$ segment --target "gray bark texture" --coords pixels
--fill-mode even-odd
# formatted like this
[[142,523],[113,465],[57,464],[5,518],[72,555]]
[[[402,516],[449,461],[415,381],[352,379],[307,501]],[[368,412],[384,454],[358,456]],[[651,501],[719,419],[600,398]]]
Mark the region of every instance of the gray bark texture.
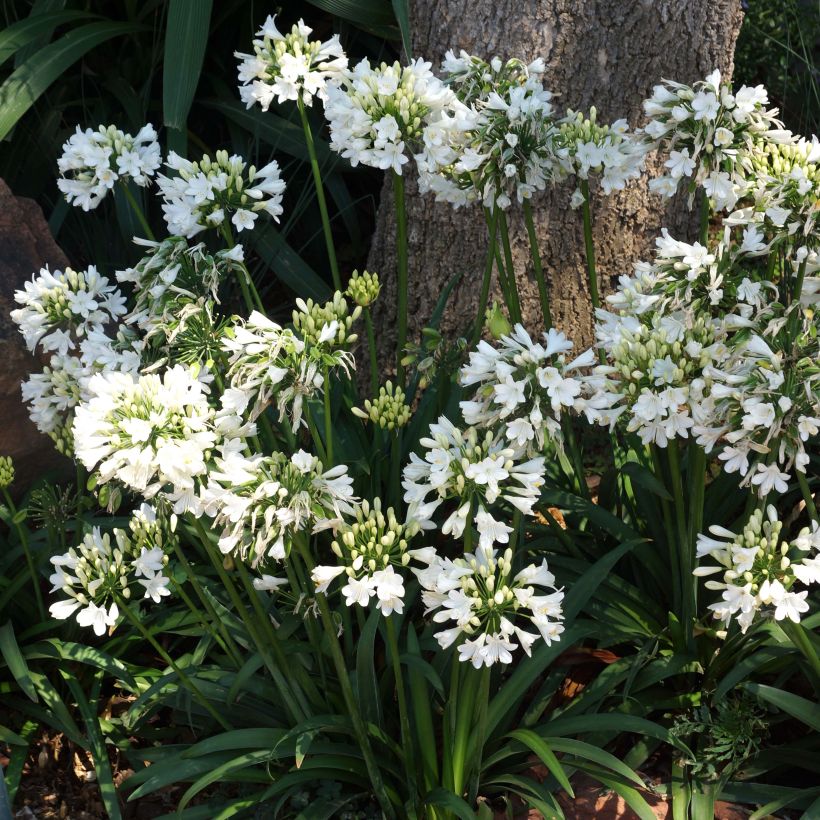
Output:
[[[412,0],[411,15],[413,56],[431,60],[436,68],[448,48],[462,49],[487,59],[517,57],[529,61],[540,56],[546,61],[545,85],[557,96],[554,102],[561,115],[568,108],[585,111],[595,104],[601,123],[626,118],[632,128],[643,125],[642,102],[662,77],[692,84],[716,68],[730,77],[735,43],[742,19],[740,0]],[[465,332],[477,314],[480,285],[487,249],[487,231],[480,206],[455,210],[417,193],[412,172],[407,175],[409,255],[409,340],[414,340],[429,319],[442,288],[456,271],[463,273],[443,320],[442,330],[451,335]],[[679,238],[695,237],[697,219],[687,212],[682,195],[667,201],[649,193],[647,174],[608,198],[599,194],[592,182],[592,217],[602,298],[622,274],[630,273],[634,262],[647,257],[663,225]],[[548,279],[554,324],[579,345],[589,345],[593,338],[592,315],[588,292],[581,214],[569,208],[573,179],[539,195],[533,201],[543,266]],[[380,273],[384,289],[374,312],[383,361],[389,371],[396,339],[395,304],[396,278],[395,224],[389,176],[384,188],[367,269]],[[527,237],[520,209],[514,206],[508,215],[523,316],[528,329],[539,333],[543,325]],[[650,155],[646,169],[656,172],[661,160]]]

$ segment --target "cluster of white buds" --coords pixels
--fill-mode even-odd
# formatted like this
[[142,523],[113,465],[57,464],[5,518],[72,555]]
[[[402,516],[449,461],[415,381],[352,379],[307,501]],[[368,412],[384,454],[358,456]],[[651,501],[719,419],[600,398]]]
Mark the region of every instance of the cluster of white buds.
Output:
[[281,178],[279,164],[274,160],[260,169],[247,165],[241,157],[219,150],[213,160],[207,155],[197,162],[184,159],[174,152],[169,154],[166,164],[170,170],[177,172],[177,176],[158,175],[158,185],[164,201],[162,205],[169,233],[189,238],[206,229],[226,226],[228,217],[238,232],[252,229],[261,211],[277,221],[283,212],[282,203],[285,184]]
[[4,489],[8,487],[13,483],[15,475],[14,463],[11,457],[5,456],[0,456],[0,489]]
[[765,513],[760,509],[754,511],[739,535],[719,526],[711,526],[709,531],[716,539],[703,534],[698,536],[697,552],[698,558],[714,560],[717,565],[703,565],[696,568],[693,574],[704,577],[722,573],[722,580],[708,580],[705,587],[721,593],[721,600],[709,606],[715,618],[727,625],[735,618],[744,634],[760,614],[769,613],[777,621],[787,619],[798,624],[802,614],[809,611],[808,590],[794,591],[795,584],[806,586],[820,583],[820,529],[816,523],[801,530],[791,542],[782,538],[783,525],[774,506],[768,505]]
[[[427,566],[422,569],[414,569],[422,588],[423,600],[435,623],[455,622],[455,626],[438,631],[435,636],[442,648],[447,648],[463,638],[458,645],[459,661],[470,661],[475,668],[489,667],[496,663],[510,664],[513,659],[512,652],[520,646],[530,656],[532,646],[539,636],[526,630],[525,626],[534,625],[547,645],[558,640],[564,630],[562,610],[563,591],[556,588],[555,579],[544,560],[541,565],[529,565],[513,576],[512,569],[512,550],[508,549],[499,557],[496,550],[479,548],[474,555],[469,553],[454,561],[437,554],[433,547],[410,551],[411,556]],[[543,595],[536,594],[536,586],[553,591]]]
[[404,586],[402,576],[396,569],[401,570],[409,564],[408,542],[418,533],[420,527],[415,522],[404,523],[398,522],[393,507],[382,513],[381,499],[375,498],[372,507],[366,499],[356,509],[355,521],[340,526],[330,547],[341,563],[337,566],[319,565],[312,572],[312,578],[318,592],[326,593],[334,578],[345,576],[346,583],[342,590],[347,606],[357,603],[365,608],[371,599],[375,599],[379,610],[384,616],[403,611]]
[[275,98],[279,104],[289,100],[300,100],[308,106],[312,105],[314,95],[326,100],[326,83],[346,71],[348,62],[337,35],[324,42],[308,39],[313,30],[300,19],[287,34],[280,33],[275,24],[275,16],[268,16],[252,43],[254,54],[235,53],[241,61],[239,66],[240,96],[248,108],[258,103],[263,111],[267,111]]
[[348,304],[342,293],[336,290],[331,300],[323,304],[315,303],[312,299],[304,300],[299,297],[296,301],[296,308],[292,314],[294,329],[307,345],[327,345],[344,350],[350,350],[358,339],[357,334],[351,332],[353,325],[361,315],[362,308],[357,304],[350,313]]
[[125,133],[113,126],[101,126],[96,131],[89,129],[82,131],[79,126],[63,147],[63,154],[58,160],[58,168],[62,176],[56,183],[68,202],[86,211],[96,208],[118,180],[131,180],[139,186],[147,186],[161,163],[160,151],[156,132],[151,124],[147,124],[134,136]]
[[442,533],[461,539],[466,527],[474,523],[479,533],[481,546],[489,549],[495,543],[507,543],[512,529],[502,521],[494,519],[488,509],[502,499],[525,515],[530,515],[544,482],[545,460],[543,456],[525,459],[496,432],[489,430],[482,433],[474,426],[462,431],[443,416],[430,427],[430,436],[421,439],[420,444],[425,450],[423,459],[413,452],[403,474],[404,499],[410,506],[408,518],[418,521],[423,529],[434,528],[432,517],[442,503],[453,501],[456,507],[441,527]]
[[380,387],[378,396],[372,399],[365,399],[364,408],[352,408],[353,413],[364,420],[368,420],[382,428],[392,432],[408,424],[411,414],[411,409],[407,403],[404,391],[398,386],[389,381],[384,385]]
[[356,304],[363,308],[371,306],[377,299],[380,293],[381,287],[378,274],[365,271],[360,273],[356,270],[354,270],[349,280],[346,295]]

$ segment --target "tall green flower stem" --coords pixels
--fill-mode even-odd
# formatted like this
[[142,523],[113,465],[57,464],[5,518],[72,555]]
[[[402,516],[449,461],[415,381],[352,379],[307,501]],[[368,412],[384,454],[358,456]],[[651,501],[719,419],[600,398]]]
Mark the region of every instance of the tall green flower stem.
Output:
[[497,205],[493,208],[488,220],[489,245],[478,303],[478,310],[470,342],[470,348],[474,348],[479,342],[485,321],[485,314],[488,304],[491,280],[496,251],[498,216],[500,209]]
[[499,208],[499,225],[501,236],[505,262],[509,291],[509,297],[511,301],[508,306],[515,322],[521,323],[522,319],[521,307],[517,287],[514,262],[513,259],[507,219],[504,210]]
[[[237,614],[245,626],[249,637],[259,652],[283,699],[285,706],[297,722],[304,720],[311,713],[304,702],[304,698],[298,686],[290,686],[280,670],[289,668],[282,650],[275,636],[272,642],[265,639],[258,630],[253,618],[245,607],[236,587],[223,565],[223,556],[215,553],[209,534],[200,519],[191,517],[195,529],[203,546],[227,592]],[[273,652],[275,659],[271,657],[269,649]]]
[[701,201],[700,215],[699,238],[700,243],[705,246],[708,241],[708,236],[711,213],[711,205],[708,197],[705,192]]
[[363,310],[365,324],[368,344],[368,350],[370,370],[370,382],[371,396],[376,397],[378,393],[379,383],[379,376],[377,352],[372,316],[370,307],[366,306]]
[[[264,314],[264,307],[258,292],[253,282],[251,275],[244,263],[239,263],[240,273],[238,278],[244,302],[248,311],[258,310]],[[236,246],[236,242],[229,224],[224,219],[220,226],[220,230],[227,244],[229,249]]]
[[417,775],[415,758],[413,753],[414,745],[411,733],[405,688],[395,624],[396,616],[392,615],[385,617],[387,637],[387,643],[395,681],[399,714],[402,743],[406,756],[406,771],[409,793],[414,795],[417,793],[416,784]]
[[818,511],[815,503],[807,480],[805,474],[798,470],[795,470],[798,483],[806,505],[807,511],[812,521],[820,523],[820,519],[818,516]]
[[320,212],[328,258],[335,290],[342,291],[341,282],[323,185],[315,148],[312,131],[302,98],[298,95],[297,102],[303,128]]
[[680,615],[687,639],[687,644],[691,644],[693,637],[693,626],[696,609],[694,597],[696,588],[695,579],[693,575],[695,547],[686,524],[686,501],[684,495],[677,439],[672,439],[666,448],[672,489],[676,525],[677,553],[679,564],[681,595],[681,608]]
[[808,662],[811,671],[812,683],[817,694],[820,695],[820,659],[810,638],[805,627],[800,623],[793,623],[788,619],[784,619],[778,623],[792,643],[804,656]]
[[793,342],[796,338],[800,329],[800,312],[799,303],[802,292],[806,269],[806,259],[799,266],[791,299],[790,309],[792,310],[788,323],[788,331],[789,337]]
[[[501,209],[496,206],[497,213],[491,213],[489,208],[484,208],[485,220],[488,228],[489,236],[495,238],[490,249],[492,253],[489,264],[495,263],[503,299],[513,323],[520,321],[520,317],[516,315],[515,308],[516,302],[510,286],[510,278],[502,254],[502,250],[498,243],[498,225],[500,221]],[[494,215],[498,221],[494,232],[492,226],[492,219]]]
[[331,385],[329,368],[325,367],[324,372],[323,409],[326,455],[327,461],[324,465],[326,470],[335,465],[334,457],[333,430],[331,408]]
[[153,635],[131,611],[129,605],[121,595],[116,595],[116,600],[120,611],[124,613],[127,619],[148,642],[162,659],[177,675],[182,683],[190,692],[192,696],[205,710],[210,715],[214,718],[225,731],[231,731],[233,727],[213,706],[183,670],[170,656],[154,637]]
[[403,363],[404,351],[407,339],[408,262],[407,219],[406,213],[405,192],[403,176],[393,171],[393,187],[397,228],[397,322],[396,379],[399,386],[405,387],[405,367]]
[[36,568],[32,556],[28,539],[28,534],[25,529],[18,520],[18,511],[6,487],[2,487],[2,492],[11,516],[12,523],[18,534],[25,556],[37,604],[38,611],[41,622],[45,622],[47,618],[47,614],[45,609]]
[[[365,763],[373,790],[385,816],[391,820],[396,817],[395,811],[386,793],[383,779],[372,748],[365,724],[357,705],[333,618],[326,597],[323,593],[315,592],[315,598],[325,630],[342,692]],[[294,539],[294,544],[305,563],[309,568],[314,565],[307,540],[301,534]]]
[[[594,241],[592,231],[592,222],[589,184],[587,179],[579,179],[579,187],[583,197],[582,210],[582,216],[585,252],[590,296],[593,308],[593,315],[601,306],[599,292]],[[605,352],[599,348],[599,360],[605,365]]]
[[[682,591],[680,573],[680,560],[678,554],[678,548],[671,502],[665,497],[661,497],[661,506],[672,572],[672,611],[677,613],[681,610]],[[668,484],[660,453],[660,449],[655,443],[649,446],[652,463],[652,471],[657,479],[664,485]]]
[[552,328],[552,320],[548,290],[543,270],[537,235],[535,228],[532,207],[529,199],[524,199],[523,210],[529,241],[531,253],[545,327],[547,329]]
[[145,234],[148,239],[154,241],[155,237],[149,225],[142,209],[134,197],[127,182],[120,180],[120,186],[131,209],[137,218]]

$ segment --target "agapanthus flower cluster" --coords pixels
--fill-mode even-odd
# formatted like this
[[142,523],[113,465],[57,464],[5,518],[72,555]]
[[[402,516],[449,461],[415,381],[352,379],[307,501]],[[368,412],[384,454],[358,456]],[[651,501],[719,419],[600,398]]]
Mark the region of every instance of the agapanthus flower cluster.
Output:
[[387,381],[385,385],[380,387],[378,396],[365,400],[363,408],[354,407],[351,412],[364,420],[368,420],[377,425],[382,429],[393,431],[405,426],[409,422],[411,415],[411,409],[406,402],[406,396],[404,392],[399,386]]
[[450,135],[452,144],[438,161],[429,161],[429,151],[419,158],[420,190],[433,192],[437,198],[457,206],[479,199],[488,207],[508,208],[514,199],[520,202],[546,187],[555,170],[555,138],[557,134],[550,93],[541,82],[543,64],[540,60],[526,67],[519,60],[485,63],[478,58],[464,54],[459,58],[448,56],[443,67],[452,85],[475,112],[475,117],[462,116],[459,128]]
[[795,586],[802,587],[820,583],[820,529],[816,523],[802,529],[791,542],[783,537],[783,525],[774,506],[768,505],[765,513],[760,509],[753,512],[742,531],[738,534],[719,526],[710,526],[709,531],[715,538],[700,533],[697,544],[697,558],[715,561],[717,564],[705,564],[695,568],[694,575],[705,577],[722,574],[722,580],[708,580],[705,586],[721,593],[721,600],[709,606],[713,616],[727,626],[735,619],[743,633],[761,616],[769,615],[778,621],[787,619],[797,624],[809,609],[807,588],[796,592]]
[[350,353],[335,346],[341,326],[336,318],[320,328],[310,324],[309,313],[303,323],[318,331],[318,336],[308,342],[299,337],[294,330],[282,327],[255,310],[246,320],[238,320],[226,331],[223,341],[223,348],[229,355],[229,378],[232,387],[247,394],[252,404],[251,417],[256,418],[274,399],[281,419],[288,419],[295,432],[302,423],[303,405],[306,398],[319,394],[323,391],[325,373],[338,367],[348,372],[354,363]]
[[215,526],[221,529],[219,548],[224,554],[234,554],[248,560],[254,567],[266,559],[283,560],[289,552],[292,539],[296,533],[311,533],[338,526],[344,515],[353,513],[352,480],[343,464],[326,470],[316,457],[300,449],[290,457],[279,451],[269,456],[244,454],[244,443],[236,440],[223,449],[208,476],[208,483],[200,495],[200,510],[214,518]]
[[[514,651],[520,646],[528,656],[539,635],[528,631],[527,627],[534,626],[547,645],[559,640],[564,628],[562,621],[563,591],[556,588],[554,575],[549,570],[545,559],[540,565],[529,565],[516,574],[512,574],[512,550],[508,549],[500,557],[495,549],[482,548],[454,560],[441,557],[433,547],[410,551],[412,557],[427,565],[422,569],[414,569],[422,588],[422,596],[428,613],[433,613],[433,621],[440,624],[456,623],[437,632],[435,636],[441,647],[446,649],[458,640],[458,659],[463,662],[470,661],[475,668],[489,667],[496,663],[510,664]],[[545,594],[537,594],[537,587],[550,591]]]
[[419,59],[404,67],[398,63],[373,66],[365,58],[338,82],[328,85],[325,112],[330,127],[331,147],[349,160],[354,166],[360,163],[385,170],[392,168],[398,175],[409,160],[408,153],[422,147],[425,129],[470,114],[467,108],[459,103],[454,93],[432,74],[430,63]]
[[190,238],[204,230],[228,225],[228,219],[238,232],[253,229],[259,214],[263,212],[277,221],[283,212],[282,203],[285,184],[281,178],[279,164],[274,160],[260,169],[250,166],[240,157],[220,149],[212,160],[207,154],[197,162],[184,159],[174,152],[169,154],[166,164],[169,169],[176,172],[175,176],[158,175],[157,182],[164,201],[163,210],[169,233]]
[[317,303],[310,299],[306,301],[300,298],[296,299],[296,308],[292,313],[293,328],[306,344],[311,345],[329,344],[336,348],[350,350],[358,339],[358,335],[352,332],[352,327],[361,315],[362,308],[356,305],[351,313],[348,304],[341,292],[336,291],[332,299],[324,303]]
[[787,242],[799,248],[815,248],[817,244],[818,199],[820,199],[820,144],[816,136],[809,141],[803,138],[782,138],[780,142],[764,141],[742,158],[745,170],[750,180],[750,189],[747,193],[753,204],[730,215],[728,223],[757,225],[771,238],[774,246]]
[[692,87],[668,80],[654,87],[652,97],[644,102],[644,110],[650,120],[643,130],[649,138],[669,151],[669,158],[665,163],[668,173],[649,182],[651,190],[666,196],[674,196],[682,180],[692,180],[691,193],[696,185],[702,187],[716,210],[732,210],[743,191],[741,158],[745,152],[754,151],[754,141],[764,136],[768,139],[777,139],[783,126],[775,119],[777,110],[767,110],[768,96],[764,86],[749,87],[743,86],[732,94],[730,86],[722,83],[720,71],[715,71]]
[[308,39],[313,30],[300,19],[287,34],[282,34],[275,25],[275,16],[269,16],[252,41],[254,54],[235,53],[241,61],[239,66],[240,96],[248,108],[258,103],[263,111],[267,111],[275,98],[278,103],[300,99],[308,106],[312,105],[314,95],[326,100],[326,83],[346,70],[348,62],[337,35],[324,42]]
[[15,292],[15,300],[21,307],[10,312],[12,320],[17,324],[29,350],[34,353],[39,345],[44,352],[56,352],[63,356],[77,348],[79,341],[93,331],[102,331],[108,322],[116,322],[126,311],[125,299],[117,288],[92,265],[85,271],[75,271],[69,268],[52,272],[45,268],[21,289]]
[[[644,167],[647,145],[630,133],[627,121],[620,119],[607,126],[597,122],[597,110],[593,106],[586,117],[580,112],[568,111],[560,123],[556,154],[562,172],[586,181],[592,175],[599,176],[601,189],[607,195],[624,188],[627,181],[639,177]],[[571,207],[576,208],[583,204],[584,198],[580,188],[576,188],[571,200]]]
[[762,313],[750,331],[747,340],[734,346],[731,355],[723,365],[709,370],[712,379],[713,411],[694,431],[708,453],[717,444],[723,445],[718,455],[727,473],[738,472],[742,478],[741,485],[751,485],[763,498],[771,491],[786,492],[791,469],[805,473],[809,462],[809,451],[820,430],[820,350],[816,315],[800,317],[795,335],[791,335],[788,319],[776,303],[771,310]]
[[354,270],[348,282],[346,294],[354,303],[363,308],[371,306],[377,299],[380,293],[381,287],[378,274],[365,271],[361,272]]
[[4,489],[8,487],[13,483],[15,475],[15,470],[12,458],[7,456],[0,456],[0,489]]
[[499,432],[490,430],[483,431],[471,426],[462,431],[444,416],[430,426],[430,435],[419,440],[425,451],[423,459],[413,452],[403,474],[404,499],[410,506],[407,517],[417,521],[425,529],[434,528],[433,516],[440,505],[446,502],[455,502],[456,506],[441,527],[441,532],[459,539],[467,526],[476,525],[482,547],[489,548],[495,543],[508,543],[512,527],[493,517],[489,509],[502,499],[525,515],[530,515],[544,482],[545,460],[543,456],[532,458],[522,457],[519,449],[510,446]]
[[590,350],[575,359],[567,360],[573,346],[563,333],[552,329],[543,334],[543,342],[534,342],[523,327],[518,323],[511,333],[503,336],[496,347],[482,340],[460,372],[460,385],[471,389],[468,399],[462,401],[460,405],[466,423],[480,428],[501,429],[507,440],[517,448],[525,449],[531,456],[541,453],[551,444],[562,447],[561,419],[567,413],[580,413],[585,409],[586,379],[585,370],[595,363],[594,353]]
[[402,570],[410,563],[411,554],[408,550],[408,543],[420,530],[415,522],[400,523],[392,507],[382,512],[381,499],[375,498],[372,505],[366,500],[356,507],[355,521],[341,523],[330,548],[340,561],[339,565],[317,565],[311,573],[317,592],[326,593],[334,580],[342,575],[346,583],[341,590],[348,607],[355,603],[365,608],[373,598],[379,611],[385,616],[403,612],[405,591],[403,577],[396,569]]
[[59,189],[69,203],[88,211],[97,207],[118,180],[125,181],[130,180],[142,187],[147,186],[161,163],[160,149],[155,129],[148,123],[134,137],[112,126],[100,126],[96,131],[89,129],[82,131],[78,125],[76,131],[63,146],[63,154],[58,160],[58,167],[62,176],[57,182]]
[[177,365],[160,373],[137,375],[118,372],[101,373],[92,377],[88,383],[89,399],[76,408],[73,429],[76,456],[89,471],[94,471],[100,483],[115,481],[149,498],[163,490],[178,498],[193,495],[197,479],[205,474],[210,453],[217,440],[214,424],[214,411],[208,402],[209,386],[190,369]]
[[159,521],[153,508],[144,503],[135,513],[130,524],[130,532],[117,528],[110,535],[95,527],[78,546],[50,559],[54,569],[50,579],[52,586],[51,592],[60,592],[67,596],[49,606],[52,617],[63,620],[75,615],[78,625],[92,628],[97,636],[103,635],[107,628],[115,628],[120,616],[118,600],[128,601],[150,598],[155,604],[171,594],[168,588],[170,579],[165,573],[168,560],[163,548],[170,536]]

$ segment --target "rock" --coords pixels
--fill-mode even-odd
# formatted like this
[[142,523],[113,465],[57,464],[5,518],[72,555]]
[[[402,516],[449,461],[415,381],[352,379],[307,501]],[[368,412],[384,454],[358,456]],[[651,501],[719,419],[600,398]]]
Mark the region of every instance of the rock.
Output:
[[0,178],[0,362],[0,420],[0,454],[14,458],[16,476],[12,491],[16,496],[47,470],[66,468],[69,462],[55,451],[50,438],[38,432],[29,417],[21,395],[20,384],[31,372],[40,368],[42,363],[27,350],[18,331],[8,314],[16,306],[13,294],[43,266],[63,269],[69,262],[54,240],[40,208],[33,200],[15,197],[4,181]]

